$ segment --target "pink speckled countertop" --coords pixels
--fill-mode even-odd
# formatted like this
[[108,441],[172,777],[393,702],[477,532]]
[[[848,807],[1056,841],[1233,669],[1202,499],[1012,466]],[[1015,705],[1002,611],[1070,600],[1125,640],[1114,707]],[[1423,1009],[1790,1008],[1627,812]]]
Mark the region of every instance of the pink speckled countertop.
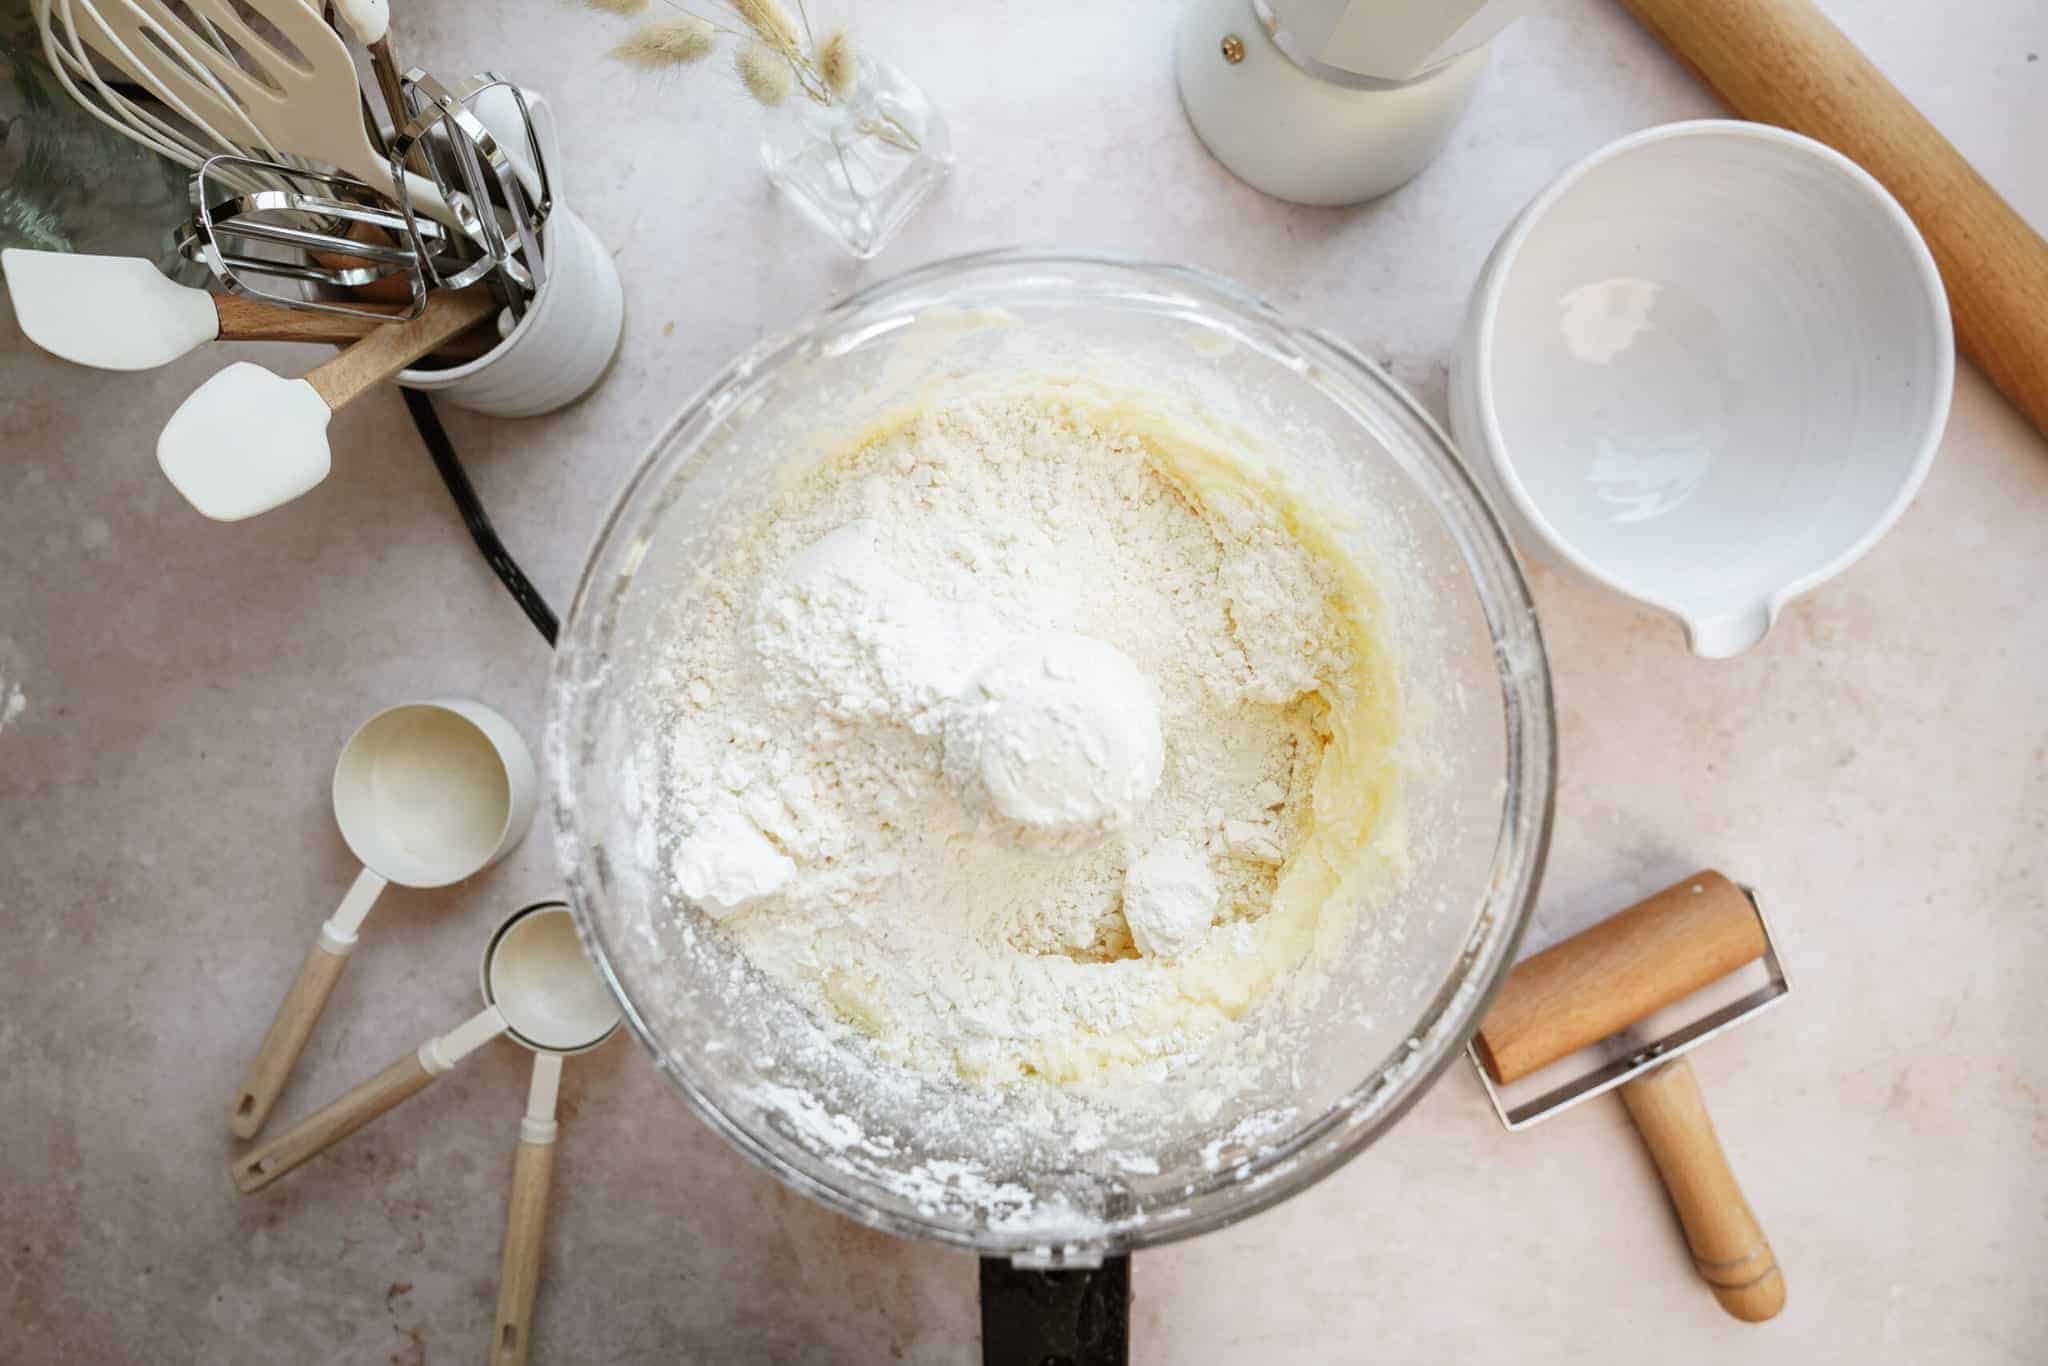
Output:
[[[1726,665],[1695,661],[1664,619],[1539,571],[1535,577],[1559,691],[1563,778],[1539,936],[1561,934],[1707,863],[1763,888],[1798,984],[1791,1004],[1696,1055],[1719,1124],[1789,1276],[1789,1309],[1760,1329],[1727,1320],[1695,1280],[1639,1142],[1611,1102],[1510,1137],[1461,1066],[1373,1150],[1312,1192],[1224,1233],[1139,1256],[1134,1269],[1138,1362],[2039,1362],[2048,1350],[2048,866],[2048,446],[1966,369],[1942,453],[1919,501],[1874,554],[1788,614],[1761,648]],[[236,527],[201,522],[156,474],[150,449],[165,415],[226,357],[206,352],[144,376],[73,369],[30,348],[0,309],[0,1155],[0,1362],[418,1363],[477,1360],[485,1345],[526,1055],[502,1046],[263,1197],[232,1194],[224,1105],[314,927],[353,875],[325,796],[336,747],[369,711],[413,695],[475,694],[536,729],[546,653],[475,555],[391,393],[335,420],[333,477],[297,504]],[[444,413],[504,536],[558,604],[617,481],[664,418],[736,350],[858,283],[946,253],[1019,240],[1186,259],[1229,274],[1383,359],[1439,413],[1462,296],[1506,219],[1558,169],[1605,140],[1714,107],[1608,0],[1552,0],[1502,38],[1476,107],[1440,161],[1404,192],[1356,211],[1297,210],[1249,192],[1208,159],[1179,114],[1166,57],[1174,4],[871,4],[862,25],[949,112],[961,161],[956,178],[877,263],[847,263],[770,192],[751,154],[754,113],[717,73],[633,77],[602,57],[616,29],[561,0],[400,7],[406,55],[440,70],[495,66],[554,96],[574,203],[616,255],[630,292],[625,350],[603,390],[566,414],[517,424]],[[570,1065],[536,1362],[972,1362],[977,1347],[973,1260],[862,1230],[780,1188],[697,1122],[628,1042]],[[2048,225],[2048,10],[2036,0],[1830,0],[1825,6],[2036,225]],[[277,1116],[288,1121],[472,1008],[477,941],[502,912],[558,888],[545,838],[472,883],[440,893],[391,892]]]

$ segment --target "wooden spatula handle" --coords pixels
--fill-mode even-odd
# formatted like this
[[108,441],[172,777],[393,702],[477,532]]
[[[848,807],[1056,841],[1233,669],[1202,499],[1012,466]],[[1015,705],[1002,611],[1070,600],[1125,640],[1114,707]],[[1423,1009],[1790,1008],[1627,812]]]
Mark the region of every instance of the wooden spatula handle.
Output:
[[[234,295],[214,295],[220,341],[259,341],[300,342],[347,346],[392,323],[371,318],[297,309]],[[498,344],[495,333],[458,336],[435,353],[454,359],[471,359]],[[350,306],[394,318],[405,310],[404,304],[355,301]]]
[[1810,0],[1621,0],[1624,6],[1741,117],[1786,127],[1832,146],[1863,166],[1895,196],[1922,232],[1941,271],[1962,349],[2043,434],[2048,434],[2048,242],[2026,222]]
[[[375,319],[298,309],[228,294],[214,295],[221,341],[292,341],[348,345],[386,324]],[[402,304],[354,303],[350,305],[388,315],[396,315],[404,310]]]
[[1776,1315],[1785,1303],[1785,1284],[1773,1252],[1732,1171],[1715,1132],[1694,1073],[1686,1060],[1680,1059],[1624,1085],[1619,1092],[1658,1169],[1682,1225],[1696,1267],[1724,1308],[1738,1319],[1759,1323]]
[[439,1074],[428,1070],[415,1051],[298,1124],[247,1153],[232,1166],[235,1184],[243,1194],[256,1192],[403,1102],[434,1081]]
[[332,409],[337,410],[496,311],[497,302],[483,287],[475,287],[458,292],[436,291],[429,294],[423,314],[412,321],[379,328],[303,377]]

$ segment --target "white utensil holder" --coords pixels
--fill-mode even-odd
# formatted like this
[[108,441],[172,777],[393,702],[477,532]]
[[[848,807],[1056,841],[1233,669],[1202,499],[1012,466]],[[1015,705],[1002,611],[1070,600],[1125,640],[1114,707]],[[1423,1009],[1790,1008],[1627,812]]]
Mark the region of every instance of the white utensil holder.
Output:
[[412,369],[400,373],[398,381],[411,388],[438,393],[462,408],[497,417],[530,417],[563,408],[596,386],[618,348],[623,326],[623,293],[611,256],[587,225],[558,201],[541,233],[547,274],[530,307],[509,336],[489,353],[462,365],[443,369]]

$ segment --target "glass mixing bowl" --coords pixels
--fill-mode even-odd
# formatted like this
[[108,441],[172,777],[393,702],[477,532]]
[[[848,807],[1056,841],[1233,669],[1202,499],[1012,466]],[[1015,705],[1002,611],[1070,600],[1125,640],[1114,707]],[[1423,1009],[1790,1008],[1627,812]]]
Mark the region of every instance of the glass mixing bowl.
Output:
[[[871,1225],[1036,1264],[1077,1263],[1218,1228],[1304,1189],[1360,1151],[1413,1104],[1474,1031],[1527,921],[1547,845],[1554,791],[1555,733],[1546,661],[1527,588],[1496,519],[1431,418],[1375,366],[1336,338],[1292,324],[1232,283],[1196,270],[1096,256],[1009,251],[942,261],[876,285],[740,357],[659,434],[618,497],[592,550],[560,643],[549,691],[547,762],[554,828],[578,923],[631,1028],[693,1108],[737,1148],[794,1188]],[[647,744],[657,738],[662,641],[687,628],[696,577],[736,520],[758,515],[769,492],[884,415],[921,396],[1001,374],[1090,377],[1218,434],[1315,508],[1376,581],[1400,687],[1405,863],[1361,911],[1312,1010],[1278,1021],[1293,1049],[1286,1065],[1229,1097],[1191,1093],[1141,1124],[1036,1098],[981,1094],[942,1079],[865,1062],[857,1035],[798,1009],[666,885],[646,786]]]

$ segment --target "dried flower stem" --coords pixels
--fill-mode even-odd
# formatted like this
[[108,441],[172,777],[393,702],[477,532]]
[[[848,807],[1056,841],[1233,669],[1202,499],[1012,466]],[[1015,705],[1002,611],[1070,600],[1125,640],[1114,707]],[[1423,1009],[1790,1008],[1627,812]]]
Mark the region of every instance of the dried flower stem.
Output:
[[844,99],[852,94],[858,80],[858,59],[849,34],[843,27],[833,30],[817,48],[817,62],[822,81],[835,97]]
[[856,125],[856,131],[865,136],[869,136],[907,153],[916,153],[921,146],[903,125],[892,116],[883,113],[880,120],[865,120]]
[[781,104],[790,92],[793,81],[791,64],[769,45],[754,40],[742,46],[737,52],[735,65],[743,85],[750,95],[763,105],[771,107]]
[[714,44],[714,30],[708,22],[694,15],[682,14],[647,22],[612,50],[613,55],[632,64],[651,69],[694,62],[709,54]]
[[748,32],[721,22],[715,17],[701,13],[673,0],[662,0],[679,15],[693,18],[706,25],[717,33],[744,40],[751,36]]
[[803,55],[801,39],[793,22],[778,0],[728,0],[733,10],[761,41],[793,64],[799,63]]
[[[646,69],[697,62],[712,49],[717,34],[741,40],[734,65],[749,94],[764,105],[779,105],[794,89],[819,106],[846,104],[859,88],[859,57],[850,34],[840,26],[818,41],[804,0],[794,0],[797,14],[793,19],[783,0],[724,0],[723,6],[737,22],[737,27],[691,8],[677,0],[663,0],[676,15],[644,24],[612,51],[615,57]],[[853,132],[912,154],[922,149],[919,139],[891,112],[877,109],[853,125]],[[641,12],[648,0],[583,0],[594,8],[626,16]]]

